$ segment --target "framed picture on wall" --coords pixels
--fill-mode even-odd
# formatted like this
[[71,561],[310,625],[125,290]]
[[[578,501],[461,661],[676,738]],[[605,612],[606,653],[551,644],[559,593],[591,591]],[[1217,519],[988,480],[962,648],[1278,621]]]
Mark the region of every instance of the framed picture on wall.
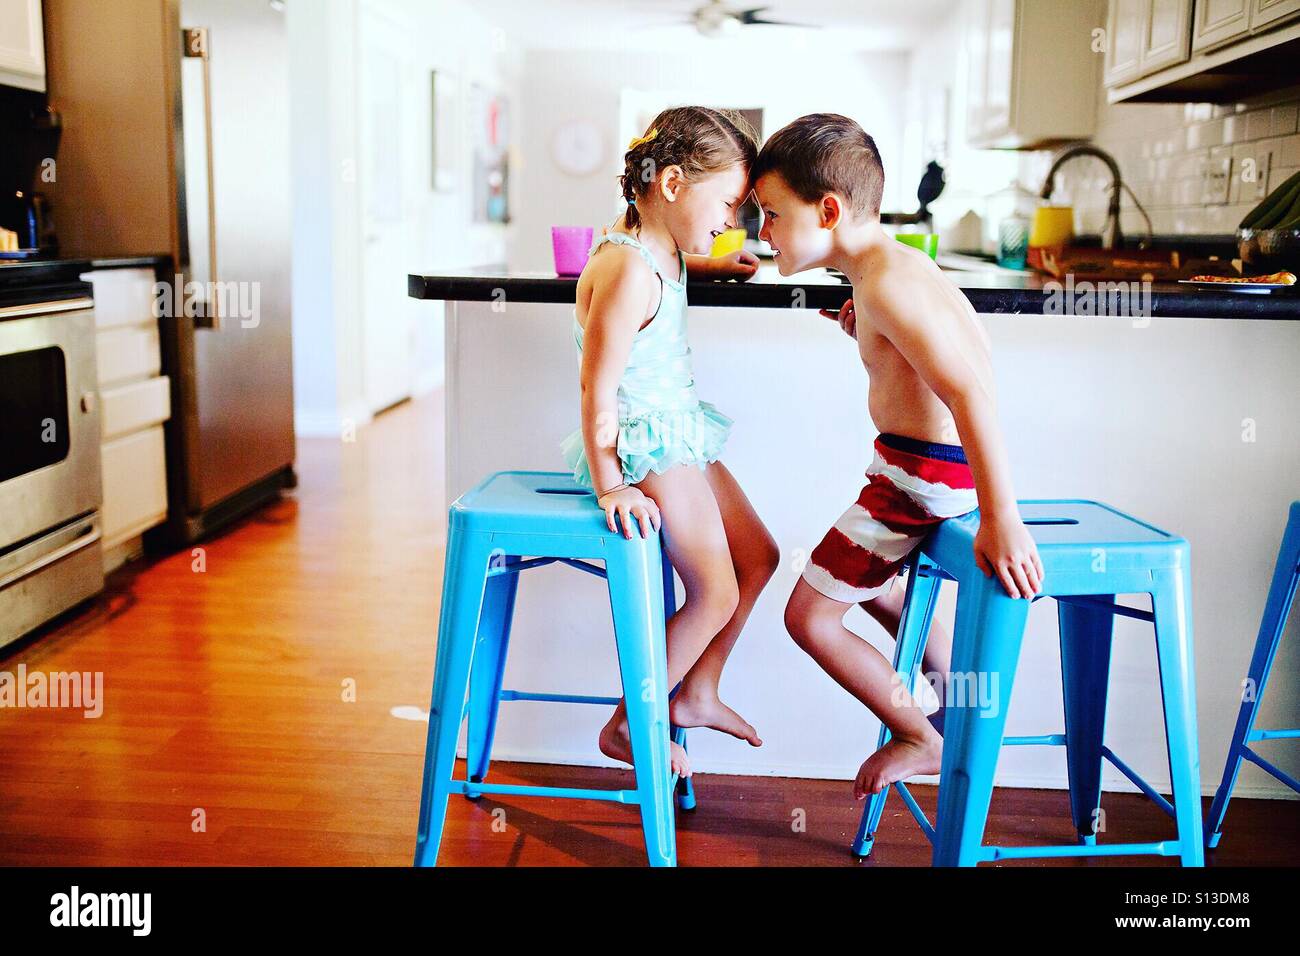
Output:
[[474,220],[480,222],[506,223],[510,221],[509,194],[510,112],[508,98],[477,83],[471,83],[469,102],[469,119],[472,145],[473,209]]

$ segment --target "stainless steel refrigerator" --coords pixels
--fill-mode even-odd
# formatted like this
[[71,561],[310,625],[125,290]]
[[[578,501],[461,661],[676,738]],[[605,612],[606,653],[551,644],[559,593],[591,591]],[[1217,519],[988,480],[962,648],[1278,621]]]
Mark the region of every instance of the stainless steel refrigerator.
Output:
[[[50,101],[64,109],[65,133],[57,192],[60,238],[70,255],[170,252],[178,268],[162,278],[173,285],[172,310],[160,319],[165,371],[172,378],[173,415],[168,432],[169,521],[160,531],[173,543],[192,541],[260,505],[295,483],[291,334],[290,145],[288,46],[284,4],[248,0],[46,0]],[[221,316],[212,317],[220,300],[227,304]]]

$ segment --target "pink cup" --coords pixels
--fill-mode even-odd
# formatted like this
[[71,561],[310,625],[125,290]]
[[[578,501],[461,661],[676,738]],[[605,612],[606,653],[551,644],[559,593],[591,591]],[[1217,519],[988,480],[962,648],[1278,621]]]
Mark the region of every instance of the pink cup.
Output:
[[553,253],[556,273],[560,276],[578,276],[586,264],[593,239],[594,231],[593,227],[565,226],[552,226]]

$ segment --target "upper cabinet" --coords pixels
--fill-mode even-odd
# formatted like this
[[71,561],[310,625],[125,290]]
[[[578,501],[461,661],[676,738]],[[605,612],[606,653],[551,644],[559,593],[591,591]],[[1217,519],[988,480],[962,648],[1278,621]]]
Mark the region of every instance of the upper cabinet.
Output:
[[1187,60],[1190,52],[1190,28],[1193,0],[1111,0],[1106,21],[1106,58],[1105,81],[1108,87],[1126,83]]
[[0,84],[44,92],[46,87],[44,47],[41,0],[0,0]]
[[1250,31],[1252,0],[1201,0],[1197,3],[1192,36],[1192,49],[1198,52],[1208,50],[1248,35]]
[[1095,130],[1096,110],[1095,91],[1099,84],[1100,58],[1091,48],[1093,30],[1099,26],[1103,5],[1097,0],[969,0],[965,12],[968,17],[967,42],[967,139],[976,148],[1031,149],[1091,136]]
[[1296,76],[1294,64],[1300,55],[1300,0],[1108,0],[1105,80],[1109,101],[1225,101],[1293,84]]

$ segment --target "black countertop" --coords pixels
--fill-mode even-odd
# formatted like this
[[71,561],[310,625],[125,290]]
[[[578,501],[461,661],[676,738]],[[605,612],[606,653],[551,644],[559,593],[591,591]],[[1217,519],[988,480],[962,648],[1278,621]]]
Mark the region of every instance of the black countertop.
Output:
[[122,268],[148,268],[156,271],[171,269],[171,255],[158,253],[142,255],[109,255],[97,257],[64,257],[17,260],[0,260],[0,307],[89,296],[93,293],[90,284],[81,280],[80,276],[88,271]]
[[[1130,317],[1300,320],[1300,286],[1265,294],[1200,289],[1171,282],[1150,283],[1150,292],[1137,291],[1129,310],[1118,313]],[[1096,315],[1099,298],[1095,286],[1080,283],[1068,289],[1043,276],[950,271],[945,273],[962,290],[978,313]],[[457,272],[434,272],[408,275],[408,294],[416,299],[462,301],[498,301],[572,304],[575,300],[577,279],[544,274],[470,269]],[[848,296],[848,285],[830,281],[825,273],[810,271],[805,285],[794,276],[777,282],[752,279],[747,282],[688,282],[688,302],[695,306],[724,306],[746,308],[783,308],[798,304],[807,309],[839,308]]]

